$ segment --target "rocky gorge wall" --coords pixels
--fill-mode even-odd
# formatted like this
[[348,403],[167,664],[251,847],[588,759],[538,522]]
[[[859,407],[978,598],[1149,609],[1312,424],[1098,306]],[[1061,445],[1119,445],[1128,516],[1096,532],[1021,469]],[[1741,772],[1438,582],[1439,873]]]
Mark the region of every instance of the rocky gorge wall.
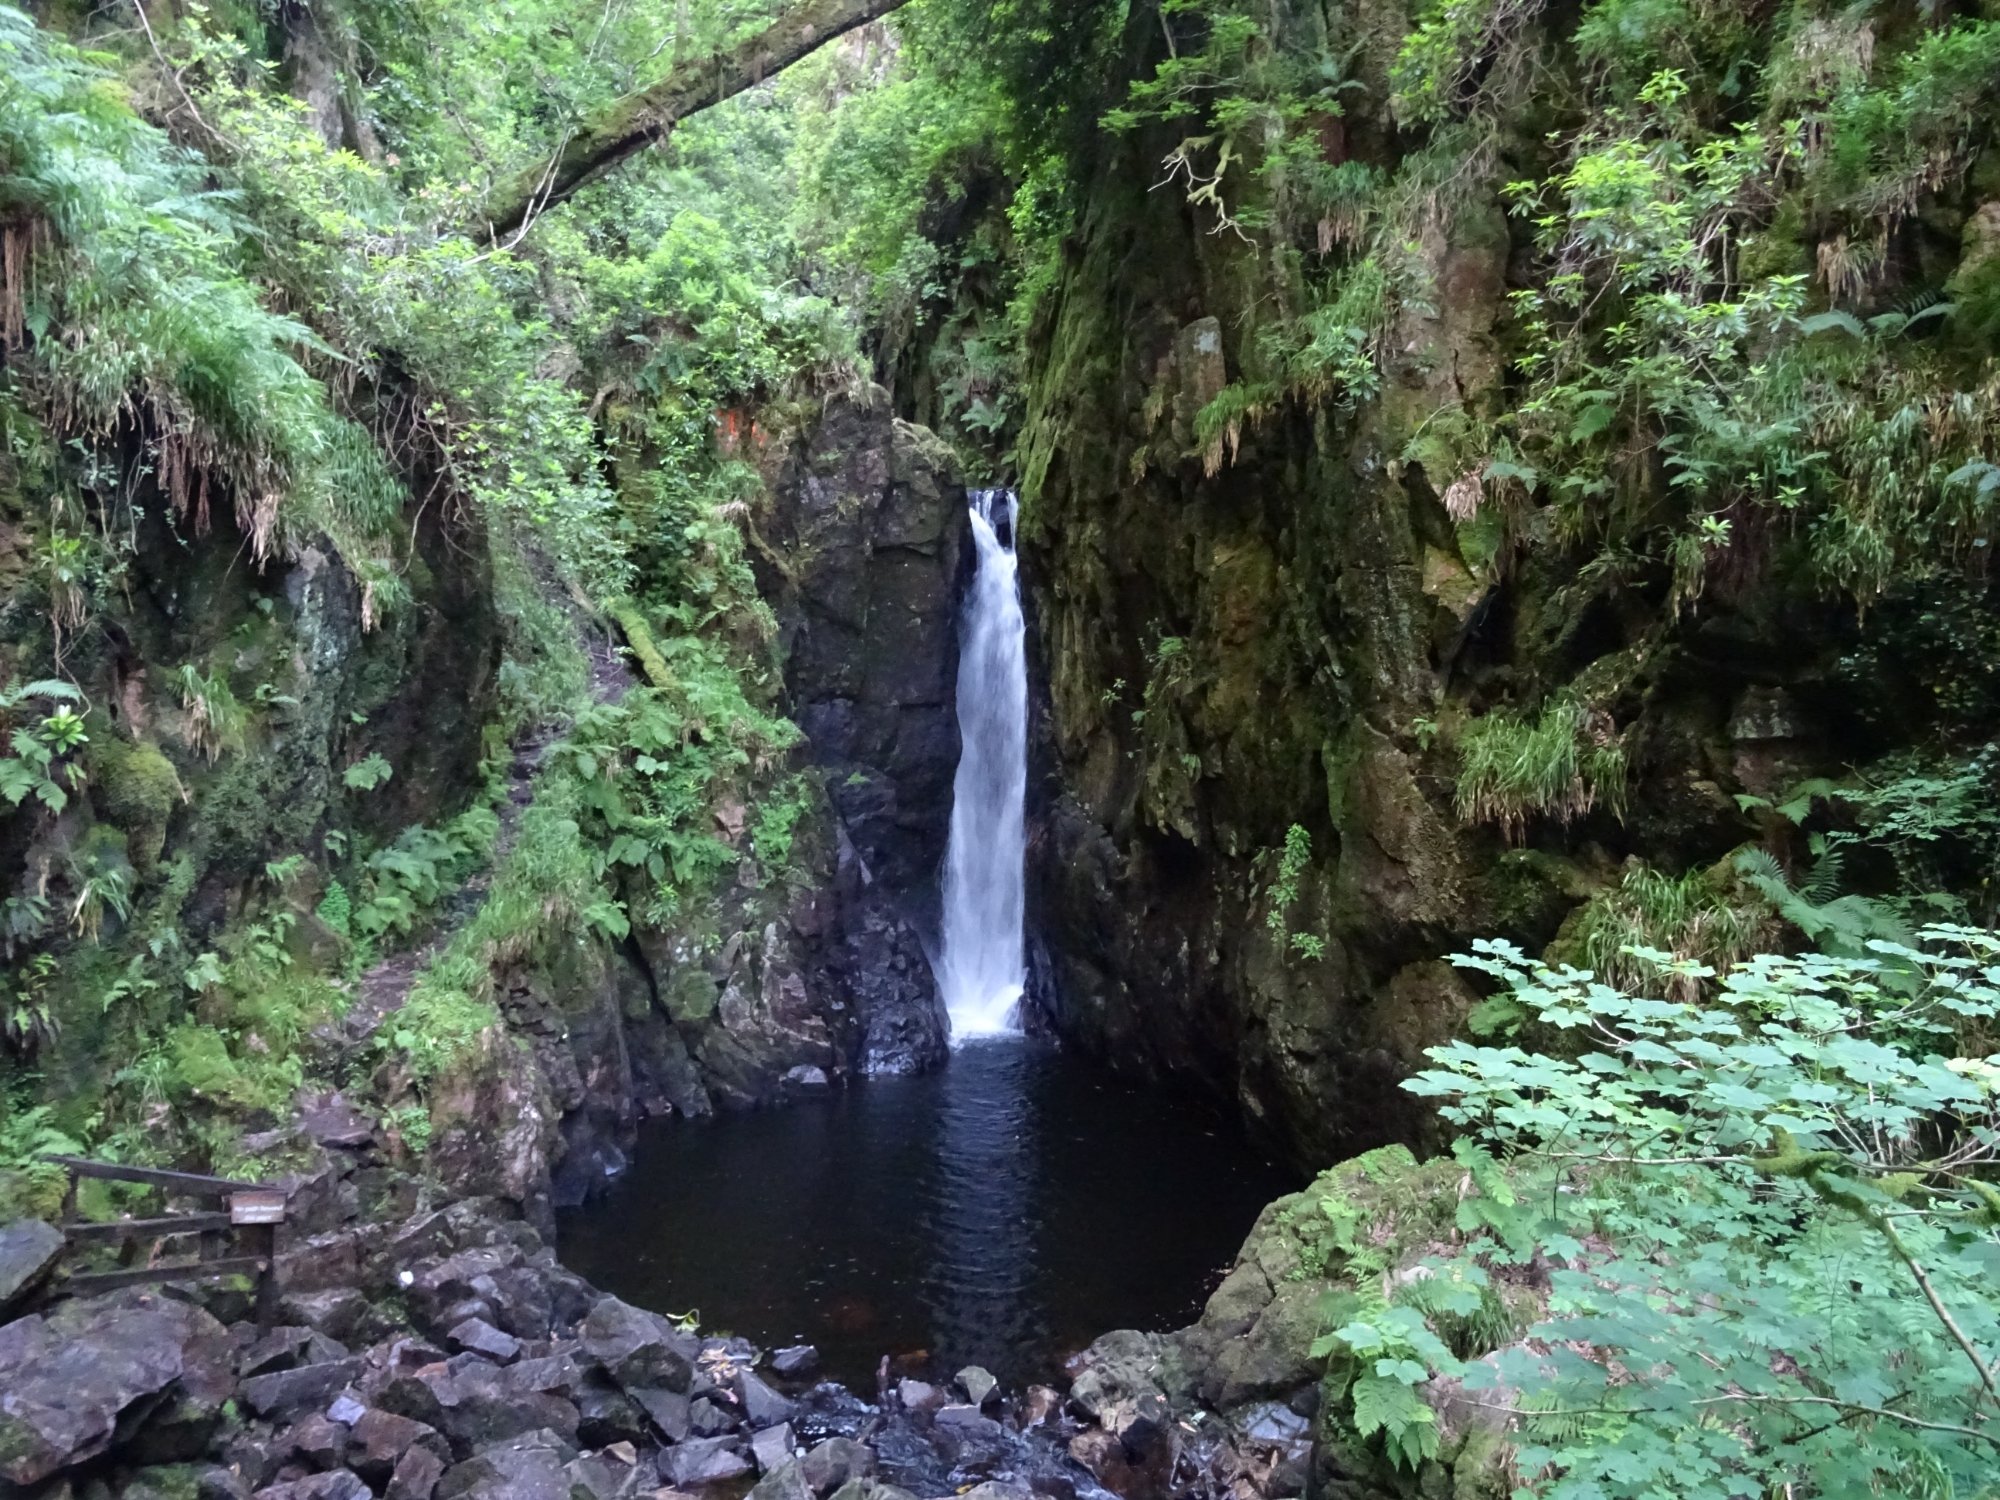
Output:
[[[1472,155],[1409,238],[1407,275],[1419,286],[1375,336],[1380,385],[1366,400],[1291,400],[1209,431],[1201,414],[1259,365],[1257,339],[1288,294],[1276,249],[1217,224],[1212,206],[1160,181],[1179,134],[1153,125],[1098,137],[1081,171],[1083,212],[1031,342],[1022,465],[1024,550],[1045,699],[1038,734],[1030,925],[1043,953],[1038,990],[1060,1031],[1100,1054],[1229,1093],[1303,1159],[1319,1165],[1385,1141],[1419,1142],[1427,1125],[1397,1081],[1459,1026],[1476,996],[1442,959],[1487,934],[1541,948],[1636,862],[1674,874],[1714,864],[1760,831],[1736,800],[1844,769],[1918,739],[1938,722],[1938,664],[1955,650],[1921,621],[1986,617],[1991,580],[1937,581],[1934,596],[1892,590],[1866,610],[1767,567],[1780,541],[1752,528],[1691,606],[1658,573],[1628,579],[1547,538],[1548,518],[1517,517],[1521,539],[1494,550],[1490,514],[1473,521],[1446,503],[1459,471],[1439,434],[1489,423],[1518,399],[1521,332],[1508,299],[1540,276],[1532,227],[1508,210],[1503,186],[1545,168],[1550,120],[1522,96],[1496,107],[1490,144]],[[1461,813],[1457,738],[1482,714],[1575,700],[1598,742],[1623,749],[1623,801],[1511,829]],[[1339,117],[1321,131],[1321,163],[1395,172],[1420,141],[1390,107],[1402,7],[1276,6],[1277,44],[1303,58],[1353,45]],[[1912,263],[1982,265],[1977,171],[1910,227]],[[1159,64],[1159,25],[1134,22],[1123,65],[1143,79]],[[1562,16],[1535,14],[1529,40],[1558,71],[1569,64]],[[1310,851],[1284,874],[1295,825]]]

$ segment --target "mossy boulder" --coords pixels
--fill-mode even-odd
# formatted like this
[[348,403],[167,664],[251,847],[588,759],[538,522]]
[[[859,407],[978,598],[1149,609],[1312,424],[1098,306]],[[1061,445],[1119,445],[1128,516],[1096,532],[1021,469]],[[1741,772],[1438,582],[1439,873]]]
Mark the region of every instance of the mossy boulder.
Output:
[[154,872],[164,848],[169,823],[185,792],[173,762],[152,742],[129,740],[108,729],[92,734],[85,757],[93,806],[99,817],[125,835],[127,856],[142,879]]

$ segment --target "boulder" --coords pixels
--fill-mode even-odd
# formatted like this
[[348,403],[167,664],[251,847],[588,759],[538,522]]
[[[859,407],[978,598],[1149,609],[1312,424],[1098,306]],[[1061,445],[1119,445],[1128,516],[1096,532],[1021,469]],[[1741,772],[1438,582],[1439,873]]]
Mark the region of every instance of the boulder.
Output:
[[819,1351],[812,1344],[801,1344],[777,1350],[771,1357],[770,1366],[774,1374],[788,1379],[808,1377],[817,1370],[820,1360]]
[[752,1452],[760,1472],[767,1475],[795,1459],[795,1442],[792,1427],[788,1422],[756,1432],[751,1439]]
[[742,1452],[737,1440],[730,1437],[690,1439],[667,1450],[661,1461],[665,1478],[676,1488],[692,1489],[741,1477],[751,1472],[751,1462]]
[[588,1454],[571,1462],[565,1469],[570,1480],[572,1500],[633,1500],[650,1486],[649,1466],[641,1466],[628,1448],[625,1456],[604,1453]]
[[356,1357],[303,1365],[253,1377],[242,1382],[243,1401],[258,1415],[283,1417],[309,1408],[322,1407],[344,1388],[363,1378],[368,1369],[366,1358]]
[[815,1496],[824,1497],[854,1480],[871,1477],[875,1468],[875,1455],[867,1446],[850,1438],[834,1436],[819,1443],[799,1462],[801,1476]]
[[662,1388],[642,1388],[627,1391],[628,1396],[642,1409],[663,1438],[670,1442],[679,1442],[689,1437],[691,1432],[691,1401],[687,1395]]
[[475,1317],[457,1324],[446,1335],[447,1341],[460,1350],[481,1355],[503,1365],[511,1363],[521,1355],[522,1343],[518,1338],[495,1327],[484,1319]]
[[745,1417],[753,1429],[776,1425],[789,1419],[796,1405],[752,1371],[744,1370],[737,1376],[737,1390]]
[[432,1500],[437,1486],[447,1468],[446,1460],[426,1446],[417,1446],[408,1450],[398,1459],[384,1492],[384,1500]]
[[106,1453],[115,1438],[128,1434],[162,1411],[215,1420],[227,1395],[227,1334],[220,1324],[199,1308],[150,1293],[123,1293],[69,1303],[48,1315],[23,1318],[0,1329],[0,1478],[23,1487]]
[[372,1491],[351,1470],[337,1469],[331,1472],[316,1474],[288,1483],[275,1485],[256,1491],[256,1500],[375,1500]]
[[661,1316],[636,1308],[612,1296],[598,1300],[578,1329],[584,1353],[603,1365],[612,1378],[625,1388],[662,1388],[683,1393],[690,1391],[700,1340],[681,1331]]
[[445,1471],[435,1490],[435,1500],[532,1500],[571,1500],[571,1482],[566,1467],[576,1456],[574,1448],[554,1433],[540,1432],[523,1434],[507,1443],[488,1446],[466,1461]]
[[371,1324],[380,1321],[372,1306],[361,1292],[352,1287],[334,1287],[322,1291],[286,1293],[280,1300],[279,1315],[285,1323],[304,1327],[343,1344],[368,1341],[366,1337]]
[[390,1483],[405,1457],[415,1450],[428,1450],[437,1460],[440,1475],[451,1454],[446,1439],[430,1425],[377,1408],[368,1409],[353,1425],[345,1461],[371,1486],[382,1487]]
[[803,1477],[800,1462],[790,1460],[763,1477],[749,1493],[751,1500],[813,1500],[813,1496]]
[[63,1232],[40,1220],[22,1219],[0,1227],[0,1314],[4,1312],[42,1284],[57,1263],[65,1243]]
[[999,1385],[995,1377],[984,1368],[974,1365],[960,1370],[955,1378],[955,1384],[973,1406],[983,1408],[998,1397]]

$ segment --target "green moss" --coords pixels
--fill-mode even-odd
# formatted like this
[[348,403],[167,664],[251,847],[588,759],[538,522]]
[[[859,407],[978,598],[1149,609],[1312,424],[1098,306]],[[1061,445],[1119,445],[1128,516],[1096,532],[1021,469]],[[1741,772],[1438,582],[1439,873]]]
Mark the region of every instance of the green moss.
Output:
[[101,816],[126,836],[126,852],[135,871],[143,878],[152,874],[164,849],[168,825],[184,793],[177,770],[157,746],[147,741],[129,741],[108,730],[93,733],[86,755],[94,803]]
[[642,612],[630,600],[619,600],[608,606],[607,612],[620,629],[635,660],[651,685],[662,690],[671,690],[675,685],[674,675],[662,655]]

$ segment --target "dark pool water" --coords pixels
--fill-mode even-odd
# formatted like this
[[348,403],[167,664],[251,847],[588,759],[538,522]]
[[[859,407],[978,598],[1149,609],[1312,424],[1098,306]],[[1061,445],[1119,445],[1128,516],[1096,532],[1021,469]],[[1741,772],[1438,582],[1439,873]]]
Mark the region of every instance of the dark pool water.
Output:
[[972,1043],[931,1076],[876,1080],[796,1107],[706,1121],[662,1121],[643,1133],[630,1170],[607,1196],[562,1218],[559,1243],[564,1262],[602,1288],[661,1313],[698,1312],[705,1331],[737,1333],[767,1347],[804,1340],[820,1347],[828,1375],[867,1395],[881,1357],[946,1375],[979,1362],[1013,1386],[1055,1375],[1063,1359],[1103,1332],[1120,1327],[1166,1330],[1193,1321],[1264,1204],[1300,1184],[1255,1149],[1237,1124],[1189,1100],[1115,1079],[1042,1043],[1012,1039]]

